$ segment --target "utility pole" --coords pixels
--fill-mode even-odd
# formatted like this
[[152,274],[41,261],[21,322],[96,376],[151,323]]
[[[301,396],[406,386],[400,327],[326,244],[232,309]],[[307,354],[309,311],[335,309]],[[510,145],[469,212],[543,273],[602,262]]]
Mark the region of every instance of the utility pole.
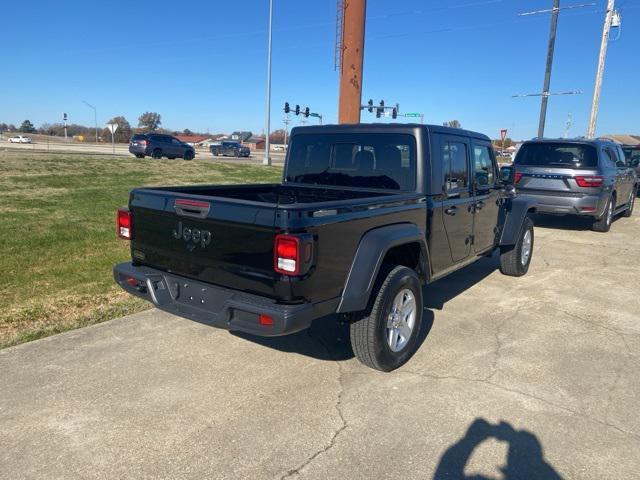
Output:
[[364,50],[366,7],[366,0],[343,0],[341,40],[339,44],[340,63],[339,123],[344,124],[360,123],[360,111],[362,91],[362,79]]
[[543,90],[541,100],[541,106],[538,131],[538,137],[540,138],[544,137],[547,107],[549,95],[550,83],[553,60],[556,36],[560,1],[558,0],[554,0],[551,18],[550,34],[548,48],[545,73]]
[[287,144],[288,130],[288,126],[291,121],[289,117],[288,112],[285,116],[285,119],[284,117],[283,122],[285,126],[285,134],[284,139],[285,149]]
[[272,61],[271,63],[272,45],[272,27],[273,5],[273,0],[269,0],[269,15],[268,38],[267,76],[266,108],[266,116],[265,121],[266,125],[265,154],[263,161],[263,165],[271,165],[270,150],[270,115],[271,93],[271,69]]
[[605,18],[602,37],[595,83],[590,117],[588,128],[587,137],[592,139],[595,135],[597,115],[598,113],[602,84],[604,70],[610,30],[614,13],[614,6],[615,0],[608,0],[607,8]]

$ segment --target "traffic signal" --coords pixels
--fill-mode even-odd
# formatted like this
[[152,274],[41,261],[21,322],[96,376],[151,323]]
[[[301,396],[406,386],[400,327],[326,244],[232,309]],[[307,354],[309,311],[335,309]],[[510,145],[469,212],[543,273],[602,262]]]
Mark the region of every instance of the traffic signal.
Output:
[[373,104],[374,104],[372,99],[369,99],[368,104],[368,109],[369,113],[373,113]]
[[306,107],[304,112],[304,116],[307,117],[309,117],[310,113],[310,111],[309,107]]
[[397,109],[395,106],[392,110],[392,119],[396,119],[397,117]]
[[63,119],[66,123],[68,116],[67,118],[67,113],[63,113]]
[[297,105],[295,107],[295,115],[299,115],[300,113],[300,107],[301,106]]
[[381,100],[379,104],[379,106],[376,110],[376,117],[379,119],[384,112],[384,100]]
[[285,102],[284,107],[284,112],[288,114],[290,111],[290,107],[288,102]]

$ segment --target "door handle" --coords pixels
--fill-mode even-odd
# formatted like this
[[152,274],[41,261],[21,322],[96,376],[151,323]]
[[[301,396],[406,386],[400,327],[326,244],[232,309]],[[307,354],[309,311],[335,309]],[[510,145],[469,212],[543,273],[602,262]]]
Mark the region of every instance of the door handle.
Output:
[[445,214],[451,215],[455,215],[457,211],[457,207],[456,206],[452,206],[445,209]]

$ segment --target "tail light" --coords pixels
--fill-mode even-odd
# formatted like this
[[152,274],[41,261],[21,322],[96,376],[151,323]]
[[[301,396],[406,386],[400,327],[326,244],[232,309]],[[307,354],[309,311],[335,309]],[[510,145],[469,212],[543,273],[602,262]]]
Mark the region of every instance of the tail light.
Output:
[[139,143],[142,147],[146,147],[147,145],[147,140],[140,140]]
[[301,275],[307,272],[311,266],[313,243],[313,238],[310,234],[297,235],[281,234],[275,236],[274,249],[274,270],[278,273],[291,276]]
[[520,172],[516,170],[514,174],[514,183],[519,183],[522,177],[522,172]]
[[123,239],[130,240],[132,239],[132,214],[127,208],[122,208],[117,210],[117,233],[118,237]]
[[574,177],[577,184],[580,187],[594,188],[601,187],[603,184],[604,179],[603,176],[596,175],[592,176],[576,176]]

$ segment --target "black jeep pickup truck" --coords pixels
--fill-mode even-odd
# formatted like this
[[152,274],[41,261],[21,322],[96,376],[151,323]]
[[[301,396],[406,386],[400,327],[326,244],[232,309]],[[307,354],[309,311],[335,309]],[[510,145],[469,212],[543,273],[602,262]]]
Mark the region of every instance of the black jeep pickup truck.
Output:
[[422,286],[499,249],[501,272],[518,277],[527,272],[532,256],[534,226],[527,213],[536,208],[530,201],[516,197],[513,187],[502,183],[489,137],[476,133],[440,126],[360,124],[293,128],[281,184],[184,186],[134,189],[130,194],[128,209],[118,210],[118,235],[131,241],[132,261],[114,266],[114,278],[125,291],[153,302],[160,309],[209,325],[264,336],[284,335],[308,328],[313,320],[333,314],[350,322],[351,343],[358,360],[373,368],[389,372],[406,362],[414,354],[423,313]]

